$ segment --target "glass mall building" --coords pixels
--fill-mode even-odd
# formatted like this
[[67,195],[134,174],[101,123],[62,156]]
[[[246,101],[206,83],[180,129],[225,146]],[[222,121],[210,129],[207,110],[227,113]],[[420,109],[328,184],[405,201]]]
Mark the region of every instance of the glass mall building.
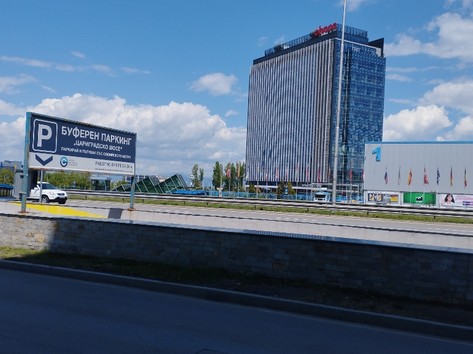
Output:
[[[291,182],[293,186],[324,185],[330,186],[332,181],[334,155],[342,26],[335,23],[318,29],[310,34],[266,50],[264,56],[253,61],[249,81],[248,113],[246,151],[247,184],[262,185],[275,185],[281,182]],[[382,140],[386,61],[383,53],[384,39],[369,42],[367,31],[345,26],[343,70],[339,124],[338,174],[337,185],[361,185],[363,177],[364,143]]]

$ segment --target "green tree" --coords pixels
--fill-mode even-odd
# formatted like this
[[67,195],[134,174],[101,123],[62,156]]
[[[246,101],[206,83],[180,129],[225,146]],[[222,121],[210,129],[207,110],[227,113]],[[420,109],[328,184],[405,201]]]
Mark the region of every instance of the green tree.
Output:
[[44,180],[60,188],[66,188],[89,189],[90,187],[90,173],[86,172],[69,172],[61,171],[59,172],[49,172],[44,175]]
[[293,187],[291,182],[290,181],[287,183],[287,187],[288,193],[289,195],[293,196],[297,193],[296,192]]
[[221,186],[225,191],[244,191],[245,187],[243,184],[246,171],[246,167],[245,163],[241,162],[231,163],[227,163],[224,167],[224,165],[217,161],[214,168],[213,173],[212,184],[216,190],[218,188]]
[[5,184],[13,184],[14,182],[14,171],[8,168],[1,168],[0,171],[0,183]]
[[205,169],[201,168],[199,170],[199,179],[201,187],[202,189],[203,187],[204,171],[204,170]]
[[[58,187],[59,188],[66,188],[70,186],[69,180],[70,182],[69,173],[62,171],[59,172],[50,172],[45,174],[44,177],[44,181],[46,181]],[[40,181],[40,176],[38,172],[38,181]]]
[[[195,189],[201,189],[202,187],[202,182],[200,179],[199,168],[198,164],[194,164],[193,169],[192,167],[191,178],[192,184]],[[203,171],[202,174],[203,176]]]
[[281,199],[285,192],[285,184],[284,182],[280,182],[277,187],[276,194],[277,194],[277,198],[280,199]]
[[222,166],[218,161],[215,164],[213,171],[212,180],[212,184],[215,189],[216,189],[222,186],[223,175]]

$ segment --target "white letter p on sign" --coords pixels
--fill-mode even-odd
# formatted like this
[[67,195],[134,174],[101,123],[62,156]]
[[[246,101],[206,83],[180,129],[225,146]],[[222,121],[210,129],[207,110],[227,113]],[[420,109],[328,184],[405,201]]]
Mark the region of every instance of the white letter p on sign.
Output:
[[49,153],[55,153],[57,149],[58,127],[57,123],[39,119],[34,119],[32,126],[32,142],[31,147],[32,151],[38,152]]
[[43,147],[43,140],[47,140],[51,139],[53,132],[51,126],[44,124],[39,123],[38,125],[37,138],[37,147]]

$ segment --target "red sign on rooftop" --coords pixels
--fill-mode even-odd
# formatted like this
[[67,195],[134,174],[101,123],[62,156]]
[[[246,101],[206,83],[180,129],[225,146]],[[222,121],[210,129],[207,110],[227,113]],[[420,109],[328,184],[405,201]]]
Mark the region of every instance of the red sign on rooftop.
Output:
[[324,35],[334,31],[337,30],[337,23],[333,23],[324,27],[321,26],[313,32],[313,36],[316,37]]

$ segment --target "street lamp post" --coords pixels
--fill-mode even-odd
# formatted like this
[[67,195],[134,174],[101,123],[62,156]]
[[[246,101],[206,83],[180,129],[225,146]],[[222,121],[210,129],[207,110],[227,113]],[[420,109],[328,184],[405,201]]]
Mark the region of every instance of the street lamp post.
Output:
[[332,204],[335,205],[336,203],[337,186],[338,162],[338,153],[340,122],[341,98],[342,85],[343,71],[344,49],[345,23],[346,12],[346,8],[347,0],[344,0],[343,7],[342,32],[341,44],[339,69],[338,88],[337,107],[336,118],[336,127],[335,134],[334,151],[333,172],[332,195]]

